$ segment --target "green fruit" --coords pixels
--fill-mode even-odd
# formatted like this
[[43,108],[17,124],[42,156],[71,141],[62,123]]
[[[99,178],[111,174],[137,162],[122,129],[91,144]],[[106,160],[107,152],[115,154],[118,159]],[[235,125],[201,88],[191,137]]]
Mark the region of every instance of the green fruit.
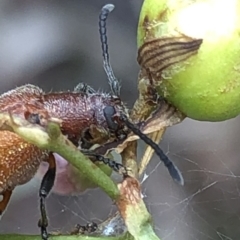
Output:
[[[153,39],[162,39],[166,37],[179,37],[186,36],[190,39],[203,39],[197,52],[180,62],[175,63],[154,75],[153,79],[160,95],[163,96],[183,113],[190,118],[203,121],[222,121],[236,117],[240,112],[240,0],[198,0],[194,1],[182,0],[145,0],[143,4],[139,21],[138,32],[138,48]],[[150,67],[140,63],[142,69],[148,68],[152,71]]]

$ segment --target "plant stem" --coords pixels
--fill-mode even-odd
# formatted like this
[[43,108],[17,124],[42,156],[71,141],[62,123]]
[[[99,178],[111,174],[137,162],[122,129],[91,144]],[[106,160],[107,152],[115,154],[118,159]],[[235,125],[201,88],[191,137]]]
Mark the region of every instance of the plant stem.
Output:
[[0,113],[0,121],[4,122],[4,125],[0,125],[0,129],[4,129],[4,127],[8,126],[8,129],[13,131],[21,137],[26,141],[31,143],[37,146],[42,149],[46,149],[59,154],[75,167],[77,168],[82,175],[86,177],[106,192],[108,196],[115,200],[119,197],[119,191],[116,185],[110,177],[109,177],[91,161],[64,136],[62,134],[58,124],[50,121],[47,126],[44,128],[38,125],[33,125],[28,122],[20,117],[11,115],[11,116],[7,113]]
[[[119,191],[116,185],[111,179],[110,177],[109,177],[91,161],[84,155],[69,141],[61,134],[57,139],[58,140],[50,143],[49,150],[50,150],[59,154],[75,167],[78,169],[81,174],[87,177],[93,182],[106,192],[108,196],[115,200],[119,197]],[[49,126],[52,127],[57,127],[55,126]]]
[[[117,237],[102,237],[104,236],[98,237],[82,235],[53,235],[49,237],[49,240],[134,240],[134,239],[131,235],[127,233],[128,234],[121,235]],[[0,239],[3,240],[41,240],[41,237],[38,235],[23,235],[7,234],[3,234],[5,235],[0,235]]]

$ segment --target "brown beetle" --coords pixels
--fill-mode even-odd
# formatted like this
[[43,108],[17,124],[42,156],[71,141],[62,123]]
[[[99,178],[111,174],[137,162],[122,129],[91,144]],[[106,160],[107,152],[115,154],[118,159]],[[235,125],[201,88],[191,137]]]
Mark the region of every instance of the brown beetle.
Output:
[[[99,28],[103,54],[103,64],[111,90],[111,94],[99,93],[86,84],[80,83],[73,91],[53,93],[45,93],[38,87],[28,84],[7,92],[0,96],[0,112],[6,112],[19,114],[31,123],[44,125],[44,119],[53,118],[62,119],[61,130],[74,144],[82,149],[88,149],[95,144],[102,144],[121,141],[125,139],[131,131],[138,136],[155,150],[156,153],[164,163],[173,179],[183,185],[183,179],[181,173],[156,144],[139,130],[138,127],[131,123],[128,118],[128,110],[121,100],[120,95],[120,85],[113,73],[109,60],[106,30],[106,20],[109,13],[113,10],[114,6],[109,4],[102,8],[99,18]],[[45,207],[45,200],[50,191],[53,186],[56,172],[56,166],[55,159],[52,153],[47,151],[41,150],[23,140],[14,133],[6,131],[0,131],[0,151],[1,155],[0,164],[0,194],[3,198],[0,204],[0,215],[5,210],[15,187],[30,181],[36,172],[41,162],[45,161],[49,163],[48,170],[43,178],[39,192],[40,202],[41,219],[39,223],[41,230],[41,235],[44,240],[48,239],[47,228],[48,224]],[[89,155],[99,161],[103,161],[117,171],[123,166],[90,151]]]

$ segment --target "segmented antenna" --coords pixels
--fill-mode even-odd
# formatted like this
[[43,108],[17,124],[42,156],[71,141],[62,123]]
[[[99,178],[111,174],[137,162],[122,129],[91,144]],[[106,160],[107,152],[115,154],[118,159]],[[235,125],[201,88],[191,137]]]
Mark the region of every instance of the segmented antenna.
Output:
[[115,6],[112,4],[108,4],[102,7],[99,17],[99,29],[101,45],[102,49],[103,59],[103,66],[108,78],[108,80],[112,93],[117,96],[120,96],[120,86],[119,82],[115,76],[112,69],[109,59],[108,46],[107,40],[107,36],[106,21],[109,13],[113,10]]
[[140,137],[145,143],[153,148],[155,152],[159,157],[160,159],[164,164],[167,168],[170,174],[175,181],[181,185],[184,185],[184,180],[179,170],[173,163],[164,153],[158,145],[154,142],[138,129],[135,125],[130,122],[126,116],[122,114],[121,117],[123,121],[124,121],[126,125],[132,132]]

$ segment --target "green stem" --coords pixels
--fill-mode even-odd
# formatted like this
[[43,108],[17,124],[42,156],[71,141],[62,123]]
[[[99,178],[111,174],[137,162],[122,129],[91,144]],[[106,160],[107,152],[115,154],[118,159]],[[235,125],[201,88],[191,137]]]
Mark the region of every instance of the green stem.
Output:
[[[115,183],[99,168],[83,154],[69,141],[61,134],[56,138],[56,141],[53,137],[49,143],[48,149],[59,154],[79,170],[80,173],[88,178],[106,192],[108,196],[115,200],[119,197],[119,191]],[[54,124],[50,124],[48,128],[58,128],[58,126]]]
[[[104,236],[98,237],[82,235],[57,235],[49,237],[49,240],[134,240],[134,238],[128,233],[126,234],[115,237],[102,237]],[[3,234],[5,235],[0,235],[0,239],[3,240],[41,240],[41,237],[38,235],[23,235],[7,234]]]
[[46,127],[44,128],[38,125],[33,125],[28,122],[20,117],[10,115],[6,113],[0,113],[0,120],[5,123],[0,127],[3,129],[7,126],[9,131],[10,129],[17,134],[26,141],[31,143],[37,146],[42,149],[46,149],[52,152],[58,153],[76,168],[78,169],[80,173],[98,186],[106,192],[108,196],[114,200],[118,199],[120,194],[116,184],[105,173],[83,154],[64,136],[62,134],[58,124],[50,121]]

